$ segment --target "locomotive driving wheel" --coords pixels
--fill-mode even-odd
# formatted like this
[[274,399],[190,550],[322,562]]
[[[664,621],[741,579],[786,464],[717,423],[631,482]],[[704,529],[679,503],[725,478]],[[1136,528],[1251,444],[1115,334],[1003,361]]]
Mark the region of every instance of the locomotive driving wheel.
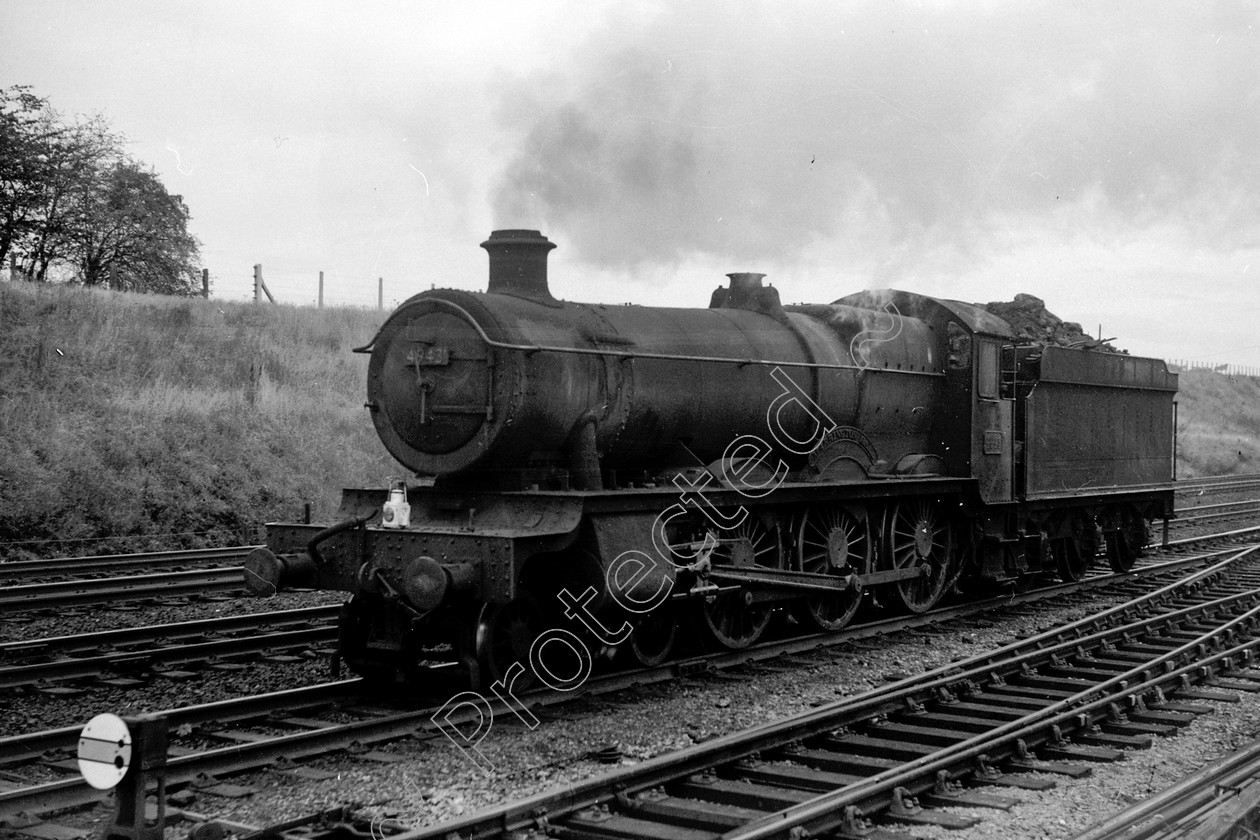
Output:
[[884,535],[886,555],[893,570],[913,570],[918,573],[915,577],[899,580],[892,587],[908,610],[915,613],[925,612],[939,601],[953,578],[954,544],[952,529],[938,503],[928,499],[909,499],[896,503],[886,514]]
[[[759,640],[773,617],[770,605],[753,603],[751,590],[742,589],[737,591],[723,592],[705,599],[699,609],[701,630],[720,646],[730,649],[744,648]],[[754,513],[748,512],[741,523],[733,528],[715,532],[718,543],[711,556],[715,570],[721,567],[780,567],[782,556],[777,524],[766,524]]]
[[872,547],[868,523],[841,505],[820,505],[807,508],[794,534],[796,539],[794,558],[795,569],[806,572],[850,577],[851,585],[842,592],[832,595],[810,595],[794,607],[794,613],[801,622],[825,631],[839,630],[850,622],[861,604],[862,591],[854,576],[869,571]]

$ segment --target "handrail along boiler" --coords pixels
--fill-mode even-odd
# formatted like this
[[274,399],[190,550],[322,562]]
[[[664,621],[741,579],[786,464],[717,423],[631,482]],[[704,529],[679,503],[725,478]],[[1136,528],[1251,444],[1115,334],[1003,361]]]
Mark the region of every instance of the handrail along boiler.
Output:
[[[574,600],[604,627],[633,626],[619,651],[638,663],[660,663],[680,637],[702,635],[718,646],[739,648],[755,642],[778,611],[811,629],[834,630],[849,622],[863,601],[923,612],[950,590],[1048,572],[1079,580],[1098,556],[1126,571],[1148,541],[1148,521],[1171,516],[1174,376],[1160,360],[1065,347],[1018,344],[1008,324],[979,306],[900,291],[863,291],[826,304],[785,306],[760,274],[732,273],[705,309],[576,304],[553,298],[546,277],[550,241],[533,230],[499,230],[482,244],[491,258],[487,292],[433,289],[403,302],[361,352],[370,352],[367,407],[384,446],[417,478],[383,489],[347,489],[335,524],[269,523],[267,544],[246,561],[247,583],[259,594],[294,586],[350,592],[341,614],[341,657],[360,674],[378,679],[420,679],[440,669],[480,687],[528,656],[531,638],[573,614]],[[611,592],[625,554],[668,559],[630,581],[630,593]],[[650,603],[652,610],[626,610],[626,603]]]

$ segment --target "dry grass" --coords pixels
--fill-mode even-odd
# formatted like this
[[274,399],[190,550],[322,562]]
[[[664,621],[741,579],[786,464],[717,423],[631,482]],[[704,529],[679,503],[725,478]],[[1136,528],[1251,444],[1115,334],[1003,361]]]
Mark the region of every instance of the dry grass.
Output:
[[1252,377],[1233,377],[1207,371],[1191,371],[1179,376],[1178,475],[1186,478],[1203,475],[1252,473],[1260,471],[1260,380]]
[[0,557],[140,549],[150,545],[202,545],[257,538],[259,525],[266,520],[295,518],[309,501],[316,517],[331,517],[344,485],[381,485],[396,468],[380,444],[363,407],[366,357],[349,352],[372,336],[383,317],[380,312],[346,309],[314,310],[118,294],[73,288],[7,284],[0,286]]

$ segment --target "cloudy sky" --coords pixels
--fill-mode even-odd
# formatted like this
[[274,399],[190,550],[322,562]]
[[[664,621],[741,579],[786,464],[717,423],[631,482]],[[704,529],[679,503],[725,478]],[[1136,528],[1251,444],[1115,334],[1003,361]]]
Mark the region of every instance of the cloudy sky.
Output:
[[1,0],[0,85],[27,84],[65,113],[103,113],[188,206],[220,299],[248,298],[255,262],[281,302],[313,303],[322,269],[328,302],[375,306],[378,277],[384,277],[386,305],[434,285],[484,289],[487,257],[477,245],[497,227],[537,227],[554,242],[550,283],[556,296],[577,300],[703,307],[727,271],[764,271],[786,301],[829,301],[860,288],[888,286],[980,303],[1033,293],[1055,313],[1138,353],[1260,366],[1260,6],[1252,2],[730,2],[329,2],[325,0],[166,2]]

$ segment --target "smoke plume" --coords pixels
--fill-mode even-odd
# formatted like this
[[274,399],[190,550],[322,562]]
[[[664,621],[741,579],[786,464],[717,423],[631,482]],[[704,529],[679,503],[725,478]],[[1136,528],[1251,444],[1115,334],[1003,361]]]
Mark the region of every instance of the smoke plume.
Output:
[[1258,14],[1251,4],[1128,4],[772,4],[670,3],[644,21],[625,10],[572,55],[555,57],[560,71],[498,81],[498,116],[511,145],[490,197],[500,225],[540,227],[592,263],[612,268],[675,263],[697,254],[784,261],[813,244],[828,241],[893,274],[944,248],[963,256],[983,250],[991,235],[1014,229],[1084,231],[1101,238],[1172,221],[1219,248],[1253,245],[1260,208],[1260,62],[1256,62]]

